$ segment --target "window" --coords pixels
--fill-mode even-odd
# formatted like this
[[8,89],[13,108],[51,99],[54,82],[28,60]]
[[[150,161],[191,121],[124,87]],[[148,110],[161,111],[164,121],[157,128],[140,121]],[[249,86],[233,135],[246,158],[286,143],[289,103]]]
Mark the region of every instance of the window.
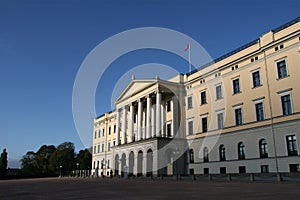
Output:
[[239,173],[246,173],[246,167],[244,166],[239,166]]
[[225,147],[222,143],[222,145],[220,145],[219,149],[219,153],[220,161],[225,161],[226,159],[225,151]]
[[108,151],[110,151],[110,142],[108,142]]
[[190,163],[194,163],[194,153],[193,149],[190,149],[189,154]]
[[96,166],[96,162],[94,160],[93,164],[93,168],[94,170]]
[[263,102],[259,102],[261,103],[257,103],[255,104],[256,116],[256,120],[259,121],[263,121],[264,119],[264,113]]
[[104,152],[104,144],[102,144],[102,152]]
[[292,114],[292,109],[291,98],[290,94],[286,94],[288,95],[281,96],[281,102],[283,115],[288,115]]
[[109,127],[109,135],[111,135],[111,127]]
[[115,141],[113,141],[113,146],[115,146]]
[[94,136],[95,140],[97,137],[97,132],[95,131]]
[[256,71],[252,73],[253,87],[253,88],[261,86],[260,73],[259,71]]
[[188,109],[191,109],[192,107],[192,96],[190,96],[187,98],[188,104]]
[[242,108],[239,108],[235,109],[235,120],[236,126],[242,125],[243,121],[242,123]]
[[114,125],[114,133],[116,133],[116,125]]
[[259,146],[260,158],[268,158],[268,154],[267,143],[265,139],[261,139],[259,142]]
[[220,174],[226,174],[226,167],[220,167]]
[[110,160],[108,160],[107,163],[107,167],[109,170],[110,166]]
[[201,100],[201,105],[208,103],[207,102],[206,95],[206,91],[202,91],[200,94]]
[[203,173],[205,174],[209,174],[209,168],[203,168]]
[[288,157],[289,156],[291,156],[298,155],[297,151],[297,147],[296,136],[294,135],[288,135],[290,136],[286,136],[287,144]]
[[103,137],[105,133],[105,129],[102,129],[102,135]]
[[239,108],[234,109],[235,123],[236,126],[239,126],[243,124],[242,107],[241,109],[241,107]]
[[216,85],[216,98],[217,100],[222,98],[222,85],[218,85],[217,87]]
[[101,131],[99,129],[98,133],[98,137],[101,137]]
[[241,93],[240,92],[240,85],[239,78],[235,79],[233,81],[233,94]]
[[168,124],[167,125],[167,137],[171,137],[171,123],[170,123]]
[[240,142],[238,145],[238,159],[241,160],[245,159],[245,147],[243,143],[244,142]]
[[99,168],[99,161],[97,161],[97,168]]
[[299,164],[289,164],[290,172],[298,172],[299,170]]
[[96,146],[94,146],[94,155],[96,152]]
[[281,78],[287,77],[288,75],[287,69],[286,62],[285,60],[280,60],[282,61],[277,62],[277,66],[278,76],[279,80]]
[[218,113],[217,116],[218,129],[223,129],[224,127],[224,122],[223,113]]
[[202,120],[202,132],[204,133],[208,131],[207,117],[203,117]]
[[166,108],[167,112],[170,112],[171,110],[171,101],[170,100],[166,102]]
[[98,145],[98,149],[97,153],[100,153],[100,145]]
[[203,156],[204,154],[203,158],[203,162],[209,162],[209,154],[208,149],[206,146],[203,150]]
[[193,120],[189,120],[191,121],[188,121],[188,135],[193,135]]
[[269,173],[269,166],[267,165],[263,165],[259,166],[261,167],[261,173]]

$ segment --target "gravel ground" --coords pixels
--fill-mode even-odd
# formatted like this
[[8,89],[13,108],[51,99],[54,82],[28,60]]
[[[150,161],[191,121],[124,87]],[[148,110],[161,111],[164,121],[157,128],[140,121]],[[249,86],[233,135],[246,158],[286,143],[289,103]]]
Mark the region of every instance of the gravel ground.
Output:
[[212,199],[232,200],[239,199],[290,199],[300,199],[300,182],[222,182],[208,181],[206,182],[182,180],[130,180],[118,179],[66,178],[43,178],[39,179],[0,180],[0,200],[9,199],[9,200],[16,199],[203,199],[207,200]]

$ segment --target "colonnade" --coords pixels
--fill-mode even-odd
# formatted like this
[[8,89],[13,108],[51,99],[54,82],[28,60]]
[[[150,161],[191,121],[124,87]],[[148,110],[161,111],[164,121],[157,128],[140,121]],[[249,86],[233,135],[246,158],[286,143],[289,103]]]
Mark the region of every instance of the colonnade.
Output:
[[[158,91],[154,93],[156,94],[151,94],[137,100],[137,102],[132,102],[128,105],[126,105],[116,109],[116,145],[124,144],[145,139],[156,137],[161,137],[166,136],[165,124],[166,122],[166,101],[162,101],[162,93]],[[172,137],[175,129],[174,123],[178,122],[175,120],[177,112],[177,106],[175,106],[175,101],[173,96],[171,103],[172,110],[173,114],[173,120],[170,122],[173,124],[171,133]],[[142,105],[146,102],[146,106]],[[119,135],[122,134],[122,137]]]

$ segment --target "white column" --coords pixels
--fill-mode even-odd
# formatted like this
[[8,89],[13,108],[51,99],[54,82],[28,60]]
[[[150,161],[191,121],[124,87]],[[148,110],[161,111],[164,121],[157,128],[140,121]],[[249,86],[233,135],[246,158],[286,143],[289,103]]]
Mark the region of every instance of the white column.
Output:
[[137,127],[138,130],[137,131],[137,140],[141,140],[142,134],[142,102],[140,99],[138,102],[138,112]]
[[177,133],[178,129],[179,122],[178,119],[180,119],[180,116],[177,115],[179,115],[178,110],[178,103],[175,95],[174,97],[173,95],[172,100],[172,104],[171,102],[172,108],[171,106],[172,114],[172,133],[171,133],[174,138],[176,133]]
[[156,119],[155,121],[156,117],[156,114],[155,105],[156,104],[152,105],[151,110],[151,137],[154,137],[155,135],[155,127]]
[[123,113],[122,128],[122,144],[125,144],[126,142],[126,119],[127,115],[126,117],[127,113],[127,109],[125,105],[123,109]]
[[120,126],[119,128],[120,122],[120,114],[118,109],[116,109],[117,111],[117,112],[116,116],[117,114],[116,119],[116,145],[119,145],[120,135]]
[[143,108],[142,117],[143,121],[142,119],[142,137],[141,138],[145,139],[146,137],[146,109]]
[[147,114],[146,119],[146,139],[151,137],[151,126],[150,122],[151,112],[151,99],[149,95],[147,98],[147,105],[146,116]]
[[162,101],[161,104],[161,136],[165,137],[165,126],[164,128],[165,122],[165,101]]
[[133,116],[134,118],[133,104],[131,104],[130,106],[130,110],[129,123],[128,121],[129,125],[129,142],[132,142],[133,140]]
[[161,93],[157,92],[156,97],[156,136],[160,137],[161,135]]

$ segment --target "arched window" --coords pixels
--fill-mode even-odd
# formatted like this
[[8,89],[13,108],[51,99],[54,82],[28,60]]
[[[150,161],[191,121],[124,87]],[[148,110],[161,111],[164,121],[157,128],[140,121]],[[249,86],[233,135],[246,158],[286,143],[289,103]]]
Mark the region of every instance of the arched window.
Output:
[[194,163],[194,153],[193,149],[190,149],[189,154],[190,163]]
[[245,147],[243,143],[244,142],[240,142],[239,144],[238,142],[238,159],[243,160],[241,159],[245,159]]
[[226,160],[225,147],[223,144],[221,145],[220,145],[219,149],[219,153],[220,161],[225,161]]
[[259,142],[259,146],[260,158],[268,158],[268,154],[267,143],[265,139],[261,139]]
[[209,162],[209,154],[208,149],[206,146],[203,150],[203,154],[204,158],[203,156],[203,162]]

